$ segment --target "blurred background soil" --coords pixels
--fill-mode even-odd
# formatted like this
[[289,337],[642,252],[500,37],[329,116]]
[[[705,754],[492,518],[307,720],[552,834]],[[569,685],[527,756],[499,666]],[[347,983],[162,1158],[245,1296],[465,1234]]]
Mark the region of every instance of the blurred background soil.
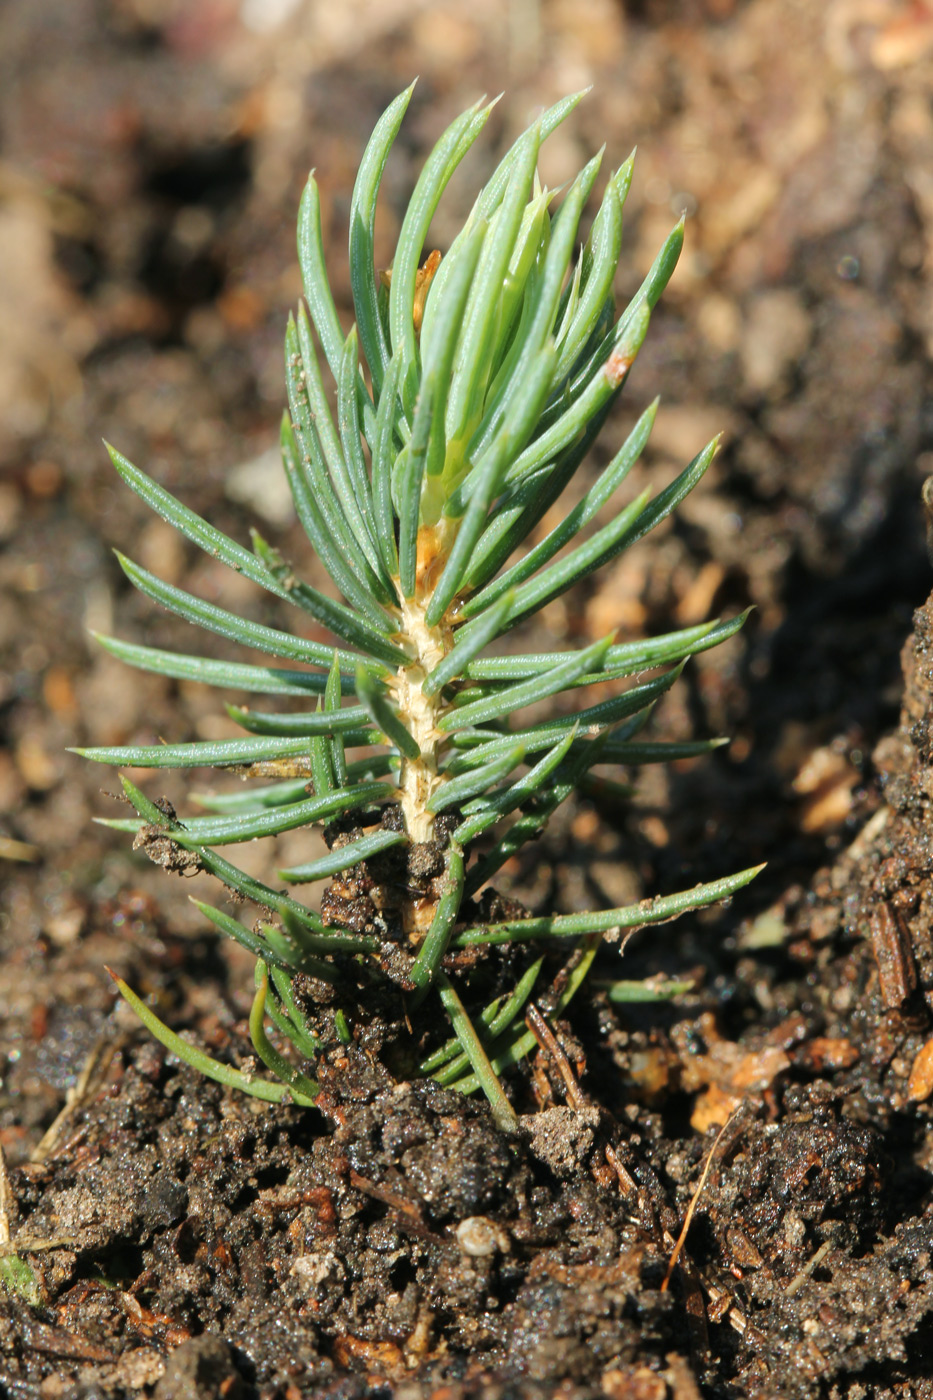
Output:
[[[4,1052],[0,1143],[14,1169],[26,1164],[94,1049],[116,1025],[105,961],[165,1002],[166,1014],[227,1046],[249,1007],[249,963],[216,943],[187,897],[215,897],[209,879],[171,880],[90,820],[114,813],[115,775],[66,753],[66,746],[225,737],[237,731],[206,688],[132,672],[97,648],[88,629],[207,655],[231,654],[132,593],[111,553],[116,546],[165,579],[268,623],[276,611],[252,586],[188,546],[115,480],[101,437],[239,540],[253,522],[316,582],[277,465],[284,322],[300,293],[293,224],[305,175],[317,169],[335,296],[349,326],[345,227],[357,159],[379,112],[417,74],[420,79],[385,177],[377,233],[386,264],[419,166],[444,125],[483,92],[505,94],[440,209],[431,243],[445,249],[482,178],[539,107],[586,85],[593,90],[542,151],[541,178],[557,187],[605,142],[607,171],[639,145],[618,291],[634,291],[670,226],[687,211],[687,248],[590,471],[594,473],[655,394],[663,400],[650,448],[630,487],[661,486],[717,431],[726,430],[725,450],[674,520],[544,614],[522,643],[638,637],[756,605],[740,637],[693,662],[654,717],[652,737],[732,736],[732,745],[706,760],[643,771],[638,799],[624,810],[590,801],[567,807],[544,846],[507,869],[503,887],[537,909],[573,910],[678,889],[767,859],[769,868],[731,908],[680,924],[631,951],[630,973],[694,971],[703,991],[659,1031],[639,1020],[640,1089],[627,1029],[615,1029],[616,1081],[593,1078],[608,1109],[664,1098],[673,1065],[766,1035],[798,1014],[813,1045],[819,985],[856,954],[861,980],[836,1039],[876,1066],[853,1068],[834,1122],[873,1124],[875,1158],[900,1162],[918,1219],[930,1198],[920,1106],[906,1131],[882,1088],[852,1109],[860,1074],[880,1075],[879,1025],[894,1040],[875,963],[862,961],[865,869],[845,849],[887,809],[874,749],[896,725],[903,687],[899,654],[931,585],[919,488],[933,467],[930,383],[933,340],[933,7],[922,0],[346,0],[9,0],[0,10],[0,853]],[[689,1374],[628,1358],[657,1388],[636,1390],[624,1366],[570,1381],[555,1360],[547,1380],[573,1396],[780,1393],[756,1363],[709,1343]],[[681,1063],[661,1134],[682,1170],[669,1189],[682,1211],[714,1133],[743,1093],[721,1075],[685,1077]],[[164,1380],[172,1341],[161,1329],[150,1362],[93,1392],[118,1395]],[[826,1389],[847,1365],[855,1378],[876,1362],[861,1352],[800,1380],[800,1394],[888,1394],[887,1390]],[[301,833],[249,849],[256,873],[311,857]],[[65,1362],[34,1373],[11,1342],[9,1395],[34,1394]],[[848,1050],[794,1062],[800,1083],[852,1069]],[[920,991],[905,1072],[929,1032],[922,995],[931,958],[919,954]],[[373,1357],[346,1348],[332,1357],[332,1377],[373,1371]],[[796,1123],[803,1109],[785,1093],[763,1107],[771,1122]],[[872,1234],[847,1241],[856,1258],[895,1234],[879,1215]],[[265,1389],[242,1364],[234,1379],[294,1400],[272,1363]],[[144,783],[183,807],[184,781],[172,773]],[[931,1394],[907,1352],[901,1394]],[[46,1286],[49,1301],[81,1277],[79,1264]],[[754,1083],[755,1102],[792,1067],[789,1050],[779,1072]],[[127,1075],[122,1051],[108,1073],[117,1095]],[[68,1376],[97,1364],[75,1353]],[[857,1191],[881,1189],[866,1166]],[[160,1396],[201,1394],[183,1381]]]

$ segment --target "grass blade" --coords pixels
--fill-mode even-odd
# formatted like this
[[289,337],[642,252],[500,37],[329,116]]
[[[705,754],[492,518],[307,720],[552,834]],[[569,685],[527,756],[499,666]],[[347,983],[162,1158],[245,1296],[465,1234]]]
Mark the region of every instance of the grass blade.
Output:
[[406,758],[414,760],[421,758],[421,751],[417,742],[404,725],[384,694],[380,686],[364,668],[360,668],[357,673],[356,680],[357,695],[363,708],[367,711],[377,726]]
[[441,1000],[472,1067],[478,1086],[482,1088],[490,1104],[494,1120],[501,1131],[514,1136],[519,1132],[519,1122],[493,1067],[457,994],[447,977],[443,974],[438,975],[438,989]]
[[476,701],[446,714],[439,722],[438,727],[444,732],[472,725],[479,725],[493,719],[502,719],[517,709],[544,699],[563,689],[579,676],[594,669],[598,670],[613,641],[612,634],[580,652],[572,654],[563,663],[552,670],[501,691],[489,698]]
[[[425,614],[425,619],[429,626],[438,625],[455,597],[469,568],[473,552],[485,526],[490,506],[500,490],[502,481],[515,452],[532,430],[546,392],[555,353],[553,345],[549,344],[540,352],[533,370],[513,402],[503,425],[485,457],[475,468],[468,481],[475,475],[476,481],[454,544]],[[445,514],[453,515],[458,506],[458,493],[454,493],[445,507]]]
[[456,119],[442,135],[426,161],[409,202],[397,243],[389,294],[389,324],[393,352],[402,347],[401,387],[403,403],[408,412],[413,406],[418,384],[417,366],[418,360],[413,314],[417,270],[431,221],[442,193],[455,169],[484,126],[491,109],[477,104]]
[[550,240],[540,274],[536,279],[529,300],[529,323],[523,334],[516,337],[514,350],[499,373],[498,381],[484,407],[484,416],[471,444],[471,456],[475,459],[485,450],[502,420],[515,386],[522,381],[535,354],[541,349],[552,332],[562,284],[573,253],[574,241],[582,211],[593,185],[602,159],[601,151],[575,179],[551,225]]
[[377,541],[381,551],[384,566],[390,578],[398,578],[399,568],[396,538],[396,528],[391,487],[393,472],[397,458],[395,447],[396,435],[395,425],[398,402],[398,389],[403,360],[401,348],[389,362],[378,405],[374,438],[371,443],[372,459],[372,483],[374,518]]
[[483,809],[473,814],[467,813],[467,818],[454,832],[453,839],[465,846],[506,815],[533,797],[565,757],[576,736],[573,729],[550,750],[548,754],[526,774],[502,792],[492,794],[484,803]]
[[318,1084],[297,1070],[273,1047],[266,1034],[264,1024],[268,986],[268,972],[264,964],[256,963],[256,993],[250,1015],[249,1022],[251,1041],[258,1057],[288,1089],[290,1097],[300,1106],[313,1106],[320,1089]]
[[329,669],[334,655],[338,655],[340,666],[352,672],[358,663],[383,675],[387,669],[383,663],[363,657],[359,653],[340,650],[244,619],[233,613],[206,602],[185,591],[163,582],[116,551],[117,559],[128,578],[144,594],[182,618],[228,639],[272,655]]
[[[369,529],[369,522],[357,499],[352,477],[337,430],[334,425],[322,380],[311,328],[303,307],[298,308],[297,331],[303,377],[303,387],[317,439],[342,511],[342,518],[348,528],[367,586],[382,603],[394,602],[390,584],[384,574],[380,557]],[[338,362],[337,377],[340,383],[340,366]]]
[[408,838],[405,834],[400,832],[381,831],[342,846],[325,856],[301,866],[278,870],[278,876],[290,883],[308,883],[334,875],[395,846],[406,843]]
[[208,920],[225,935],[243,947],[258,959],[262,959],[272,966],[282,968],[292,973],[302,967],[303,959],[300,954],[296,958],[282,956],[280,952],[272,950],[264,939],[257,934],[247,929],[229,914],[192,898],[192,902]]
[[492,875],[528,841],[539,836],[556,810],[569,796],[586,772],[597,762],[607,737],[605,733],[589,743],[577,743],[554,775],[553,781],[546,792],[535,794],[533,802],[487,854],[474,866],[467,878],[464,897],[472,897]]
[[583,260],[583,274],[579,299],[566,331],[559,342],[559,358],[554,380],[560,382],[572,368],[578,356],[583,349],[604,304],[612,295],[612,287],[618,266],[622,240],[622,211],[631,183],[634,161],[631,156],[610,179],[593,225]]
[[338,428],[344,457],[359,512],[367,526],[367,534],[372,541],[373,505],[370,484],[362,448],[357,393],[359,379],[358,338],[355,326],[350,332],[345,343],[337,381],[338,387]]
[[369,720],[368,713],[360,706],[347,707],[338,711],[311,711],[298,714],[280,714],[256,712],[228,704],[226,708],[230,717],[244,728],[258,734],[298,735],[333,734],[364,729]]
[[248,691],[258,694],[280,694],[305,698],[324,693],[325,677],[318,674],[229,662],[170,652],[124,641],[93,632],[95,638],[106,651],[138,669],[176,679],[187,680],[216,687]]
[[460,610],[458,616],[467,619],[477,614],[507,591],[517,586],[543,566],[589,523],[627,476],[639,458],[652,429],[658,404],[657,399],[640,418],[623,446],[584,497],[552,531],[509,570],[472,596]]
[[386,161],[408,107],[414,87],[413,83],[386,108],[376,126],[362,156],[354,187],[350,210],[349,260],[353,302],[362,348],[370,370],[375,394],[378,401],[391,355],[378,304],[378,287],[374,257],[374,232],[377,197]]
[[290,376],[289,397],[293,414],[297,414],[294,429],[287,414],[283,415],[281,437],[283,462],[298,517],[308,538],[337,587],[374,627],[382,631],[393,631],[377,598],[366,582],[362,566],[356,574],[352,567],[355,549],[329,482],[313,429],[308,408],[294,388],[297,372]]
[[484,243],[466,309],[459,351],[449,395],[446,428],[448,441],[466,443],[478,423],[477,403],[481,401],[492,370],[492,353],[497,315],[510,262],[532,187],[540,139],[540,130],[536,124],[522,135],[514,148],[511,177]]
[[486,791],[496,782],[503,778],[523,761],[525,754],[525,743],[512,741],[507,747],[488,762],[461,775],[450,779],[438,788],[426,804],[428,810],[437,813]]
[[[726,622],[716,620],[654,638],[618,644],[610,648],[604,663],[603,675],[622,676],[680,660],[720,644],[740,630],[752,609],[747,610]],[[523,656],[484,658],[469,662],[464,668],[466,675],[476,680],[493,681],[510,681],[547,671],[564,660],[568,653],[548,653]]]
[[480,944],[544,938],[577,938],[584,934],[603,933],[616,928],[638,928],[644,925],[670,921],[685,913],[727,899],[754,879],[764,866],[758,865],[719,880],[702,884],[678,893],[644,900],[635,905],[581,914],[551,916],[476,926],[464,930],[453,939],[453,946],[468,947]]
[[429,697],[436,695],[447,684],[466,674],[469,664],[501,630],[512,604],[514,595],[510,592],[485,611],[482,619],[483,627],[477,626],[470,637],[462,641],[458,639],[448,654],[428,675],[422,685],[422,692]]
[[[601,935],[596,935],[585,942],[582,954],[567,973],[566,982],[550,1017],[552,1021],[561,1015],[586,978],[601,942]],[[537,1047],[538,1042],[532,1031],[527,1031],[493,1056],[490,1062],[494,1073],[498,1075],[505,1069],[518,1063]],[[483,1086],[480,1077],[475,1073],[449,1086],[462,1093],[471,1093]]]
[[[528,967],[509,998],[499,998],[484,1009],[479,1018],[486,1030],[484,1046],[506,1030],[519,1014],[532,991],[544,961],[542,956]],[[461,1047],[461,1042],[454,1038],[433,1055],[419,1065],[419,1073],[432,1075],[441,1086],[450,1083],[469,1067],[469,1058],[465,1053],[457,1054]]]
[[[429,478],[447,474],[447,444],[446,417],[455,356],[462,338],[469,332],[464,325],[464,314],[487,232],[487,225],[481,221],[471,229],[458,255],[456,267],[443,285],[444,298],[432,298],[429,290],[421,339],[424,378],[432,377],[437,386],[426,466]],[[440,517],[442,497],[439,491],[436,509],[428,513],[427,524]],[[428,305],[432,312],[431,321],[427,320]]]
[[277,1103],[288,1101],[292,1095],[285,1084],[259,1079],[223,1064],[183,1039],[167,1027],[112,969],[106,968],[121,994],[146,1028],[170,1053],[205,1077],[264,1101]]
[[452,844],[447,849],[443,892],[437,904],[431,924],[409,973],[409,977],[419,991],[426,989],[436,978],[458,918],[464,886],[465,873],[463,853],[458,845]]
[[[324,710],[331,720],[342,719],[342,682],[339,667],[335,657],[325,689]],[[348,786],[344,731],[331,731],[330,740],[330,760],[335,778],[337,788]]]
[[415,591],[417,580],[417,547],[426,460],[438,388],[437,379],[432,374],[422,381],[415,409],[411,439],[397,463],[398,486],[393,490],[399,519],[399,585],[404,598],[411,598]]
[[507,477],[509,481],[519,480],[555,456],[574,441],[579,433],[584,430],[596,414],[618,395],[646,337],[650,319],[650,307],[642,303],[624,325],[620,322],[608,343],[598,369],[581,392],[551,426],[540,433],[512,464]]
[[260,738],[213,741],[197,741],[175,745],[131,746],[109,746],[89,748],[76,748],[69,750],[96,762],[126,767],[159,769],[166,768],[221,767],[250,764],[258,761],[303,756],[307,755],[307,739],[302,737],[291,739]]
[[344,790],[332,790],[305,800],[251,814],[240,813],[189,818],[182,824],[170,828],[172,839],[187,848],[236,844],[314,824],[391,796],[395,790],[386,783],[367,783]]
[[238,792],[217,794],[209,793],[190,793],[190,799],[203,809],[220,813],[235,812],[256,813],[267,808],[302,800],[307,796],[307,779],[299,778],[266,785],[258,788],[246,788]]
[[394,624],[385,619],[381,631],[377,631],[344,604],[329,598],[294,577],[291,568],[281,558],[277,551],[268,546],[257,531],[253,530],[254,547],[264,566],[272,577],[283,580],[288,599],[336,635],[353,645],[361,648],[364,653],[393,667],[406,663],[408,659],[404,652],[390,642],[385,634],[395,630]]

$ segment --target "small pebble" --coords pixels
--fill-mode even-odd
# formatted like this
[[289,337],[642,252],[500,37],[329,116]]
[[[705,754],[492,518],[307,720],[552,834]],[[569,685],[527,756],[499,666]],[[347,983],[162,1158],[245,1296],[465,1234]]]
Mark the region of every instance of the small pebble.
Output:
[[488,1257],[499,1251],[508,1252],[508,1239],[503,1230],[494,1221],[482,1216],[473,1216],[466,1218],[459,1223],[456,1230],[457,1243],[464,1254],[477,1258]]

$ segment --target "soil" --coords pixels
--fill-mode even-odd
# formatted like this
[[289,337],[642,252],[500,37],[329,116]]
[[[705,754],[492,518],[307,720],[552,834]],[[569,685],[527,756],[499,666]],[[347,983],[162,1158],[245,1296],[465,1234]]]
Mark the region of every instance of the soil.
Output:
[[[315,1396],[461,1400],[933,1397],[933,848],[933,611],[920,484],[933,470],[930,375],[933,340],[933,9],[923,0],[562,0],[314,3],[310,0],[9,0],[0,14],[0,451],[0,648],[0,842],[4,987],[0,1138],[9,1178],[1,1192],[0,1396],[34,1400],[295,1400]],[[724,453],[675,520],[527,629],[519,644],[645,635],[756,605],[740,637],[693,662],[652,720],[655,738],[731,734],[731,746],[702,761],[642,770],[633,803],[595,793],[560,812],[547,839],[506,869],[500,891],[538,911],[613,905],[768,861],[767,871],[730,906],[687,918],[625,947],[622,976],[689,976],[696,989],[668,1004],[611,1005],[597,984],[619,974],[618,948],[602,952],[591,992],[570,1005],[559,1046],[508,1082],[524,1131],[502,1137],[482,1103],[391,1076],[357,1045],[328,1053],[323,1111],[261,1105],[220,1090],[163,1053],[115,1003],[106,963],[212,1054],[248,1064],[249,959],[220,944],[186,896],[219,897],[203,874],[171,878],[89,819],[113,814],[116,778],[67,754],[65,746],[232,734],[215,695],[122,668],[87,636],[87,628],[187,651],[188,630],[132,592],[109,551],[118,546],[166,579],[267,622],[276,616],[245,582],[196,554],[114,481],[101,435],[239,539],[253,522],[316,582],[274,464],[284,318],[299,293],[293,217],[307,168],[317,167],[339,307],[348,309],[343,247],[354,163],[379,111],[418,72],[421,78],[386,180],[379,235],[388,254],[417,167],[444,124],[482,91],[506,91],[468,168],[475,183],[538,104],[593,83],[575,118],[548,146],[542,175],[556,186],[605,140],[616,164],[639,142],[620,288],[633,289],[680,210],[689,211],[687,250],[592,471],[657,392],[664,404],[633,490],[662,483],[718,429],[728,430]],[[257,874],[318,855],[301,832],[250,849]],[[469,180],[455,182],[435,233],[442,249],[471,198]],[[185,783],[170,773],[145,786],[184,811]]]

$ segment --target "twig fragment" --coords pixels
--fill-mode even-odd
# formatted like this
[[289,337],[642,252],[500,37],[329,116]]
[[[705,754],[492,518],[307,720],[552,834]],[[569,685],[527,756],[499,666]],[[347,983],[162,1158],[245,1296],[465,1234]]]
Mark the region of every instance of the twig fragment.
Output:
[[721,1127],[709,1152],[701,1174],[700,1180],[688,1206],[683,1225],[673,1250],[666,1274],[660,1289],[662,1293],[667,1291],[680,1255],[683,1250],[692,1220],[709,1175],[716,1152],[728,1128],[742,1108],[739,1108],[731,1115]]
[[41,1163],[47,1160],[56,1150],[65,1128],[75,1114],[92,1101],[103,1084],[115,1056],[126,1042],[127,1037],[121,1034],[115,1037],[103,1037],[95,1044],[85,1062],[75,1084],[67,1091],[65,1104],[29,1157],[32,1163]]
[[785,1289],[785,1296],[792,1297],[797,1293],[830,1251],[832,1247],[832,1241],[825,1241],[815,1252],[811,1258],[804,1264]]

